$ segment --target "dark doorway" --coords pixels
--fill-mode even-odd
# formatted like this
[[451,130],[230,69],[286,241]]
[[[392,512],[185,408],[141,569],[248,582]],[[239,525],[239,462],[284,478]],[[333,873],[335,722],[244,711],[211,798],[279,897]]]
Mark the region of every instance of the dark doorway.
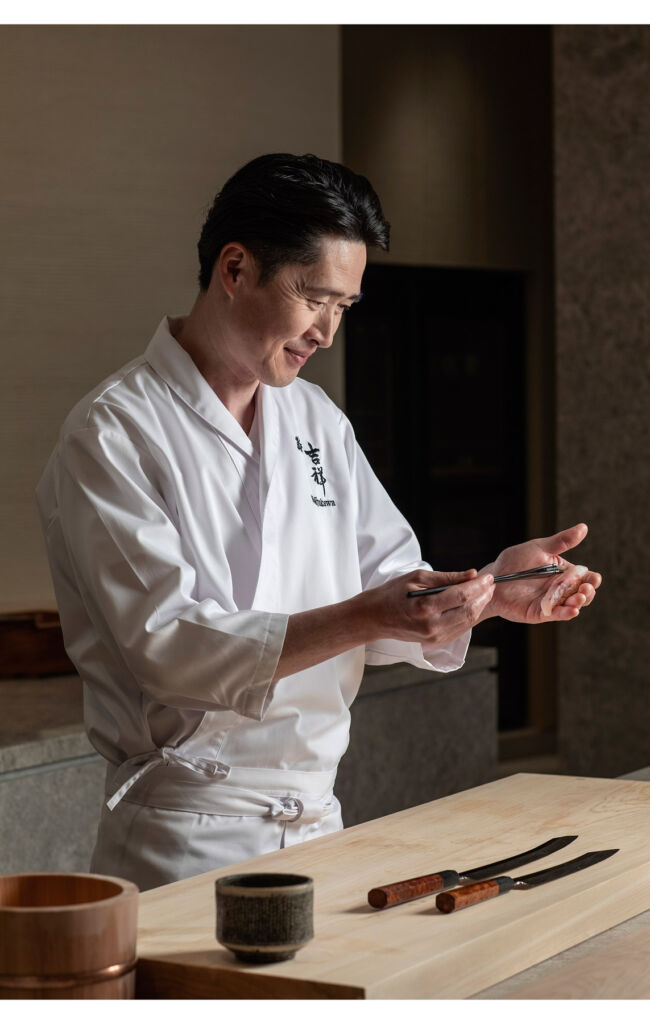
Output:
[[[382,483],[416,532],[424,559],[438,569],[482,568],[504,547],[525,539],[525,278],[524,273],[453,268],[368,265],[364,278],[364,299],[346,317],[346,409],[360,443]],[[493,618],[475,628],[473,642],[499,648],[499,729],[505,730],[523,727],[527,713],[525,632],[522,627]]]

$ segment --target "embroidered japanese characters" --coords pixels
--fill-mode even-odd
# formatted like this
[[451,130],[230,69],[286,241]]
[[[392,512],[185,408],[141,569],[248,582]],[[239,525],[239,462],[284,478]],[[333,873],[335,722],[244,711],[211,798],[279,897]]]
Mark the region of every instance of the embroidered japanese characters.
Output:
[[311,477],[314,482],[323,489],[324,498],[319,498],[312,494],[311,497],[314,504],[320,507],[335,506],[336,502],[325,497],[327,479],[320,458],[320,449],[314,447],[310,441],[305,449],[298,436],[294,436],[298,450],[307,456],[311,462]]

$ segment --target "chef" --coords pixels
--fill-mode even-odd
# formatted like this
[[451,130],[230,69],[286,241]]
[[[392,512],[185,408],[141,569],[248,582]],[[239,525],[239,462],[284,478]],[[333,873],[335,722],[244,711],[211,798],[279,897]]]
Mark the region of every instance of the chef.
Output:
[[[91,743],[107,762],[106,791],[91,871],[129,878],[144,890],[341,829],[341,807],[332,792],[338,763],[348,744],[350,712],[366,664],[407,663],[445,673],[463,664],[472,625],[492,614],[527,623],[575,618],[594,596],[601,577],[588,571],[576,591],[544,615],[540,604],[553,582],[537,579],[494,587],[493,575],[558,561],[587,534],[585,524],[508,549],[481,571],[435,572],[421,560],[417,539],[370,469],[347,418],[318,387],[300,379],[299,370],[319,350],[330,346],[343,314],[360,299],[367,247],[388,248],[389,228],[369,181],[338,164],[310,156],[271,154],[249,162],[226,183],[211,207],[199,241],[200,292],[188,316],[164,316],[144,353],[103,381],[70,411],[38,488],[37,497],[67,650],[83,681],[85,722]],[[408,601],[408,590],[450,585],[450,590]]]

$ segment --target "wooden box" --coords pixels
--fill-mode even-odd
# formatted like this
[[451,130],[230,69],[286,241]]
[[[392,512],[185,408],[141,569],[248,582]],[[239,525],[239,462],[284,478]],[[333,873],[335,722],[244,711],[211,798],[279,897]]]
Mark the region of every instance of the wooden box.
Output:
[[65,651],[59,617],[56,611],[22,611],[0,614],[0,679],[72,674],[76,671]]

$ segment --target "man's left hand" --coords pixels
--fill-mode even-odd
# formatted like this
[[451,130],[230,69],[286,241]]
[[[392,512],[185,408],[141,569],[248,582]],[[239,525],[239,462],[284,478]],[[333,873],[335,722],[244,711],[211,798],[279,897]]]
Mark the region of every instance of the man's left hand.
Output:
[[[484,610],[481,619],[498,615],[511,621],[532,624],[555,621],[566,621],[577,617],[582,609],[591,603],[601,582],[600,574],[589,571],[577,591],[555,607],[550,615],[543,615],[541,608],[542,599],[546,593],[554,590],[562,579],[561,575],[498,583],[494,590],[494,596]],[[485,567],[481,572],[489,572],[496,576],[508,574],[554,562],[567,571],[574,565],[560,556],[576,546],[587,536],[588,529],[587,524],[581,523],[549,537],[536,539],[507,548],[499,555],[495,562]]]

